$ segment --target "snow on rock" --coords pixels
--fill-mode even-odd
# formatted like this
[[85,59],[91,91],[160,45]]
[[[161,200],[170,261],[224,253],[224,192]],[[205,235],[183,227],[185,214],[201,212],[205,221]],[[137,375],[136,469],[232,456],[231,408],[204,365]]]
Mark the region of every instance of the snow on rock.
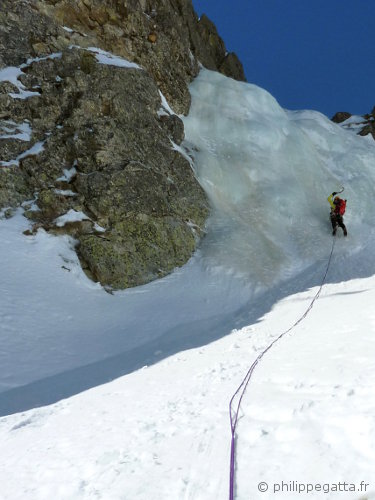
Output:
[[[67,213],[59,217],[54,221],[57,227],[63,227],[65,224],[73,222],[77,222],[85,220],[91,220],[88,216],[81,211],[77,211],[73,209],[70,209]],[[75,195],[75,193],[72,194]]]
[[16,159],[8,161],[0,161],[0,166],[19,166],[19,161],[27,157],[40,154],[44,149],[44,142],[46,141],[40,141],[38,142],[37,142],[30,148],[26,151],[19,155]]
[[353,125],[362,124],[362,125],[366,123],[366,121],[363,116],[359,115],[352,115],[352,116],[348,118],[348,119],[340,123],[341,126],[346,126]]
[[192,168],[194,168],[194,163],[192,157],[190,157],[187,151],[182,147],[174,142],[175,141],[170,140],[170,141],[172,145],[172,149],[180,153],[189,163]]
[[0,81],[7,81],[13,84],[18,89],[18,93],[9,93],[10,96],[15,99],[26,99],[34,96],[38,96],[41,94],[38,92],[30,91],[26,90],[25,86],[20,82],[19,78],[23,73],[23,69],[29,67],[32,63],[50,59],[61,58],[63,53],[54,53],[49,55],[41,57],[28,59],[26,62],[18,67],[6,67],[0,70]]
[[17,161],[18,161],[29,156],[38,155],[44,150],[44,142],[46,141],[38,141],[28,150],[23,153],[18,157],[17,156]]
[[143,69],[137,64],[129,61],[121,57],[115,55],[111,53],[95,47],[90,47],[86,49],[96,55],[97,62],[101,64],[120,67],[124,68]]
[[62,181],[69,182],[74,178],[77,173],[75,166],[71,167],[73,168],[63,170],[63,176],[60,177],[56,180],[58,181]]
[[55,193],[63,196],[72,197],[77,196],[77,193],[72,191],[73,190],[66,190],[58,189],[54,189],[54,191]]
[[38,62],[48,60],[61,59],[62,57],[62,52],[55,52],[57,53],[52,53],[45,56],[43,56],[32,58],[27,59],[26,63],[25,63],[20,66],[22,70],[24,68],[25,68],[29,66],[35,62]]
[[175,114],[171,107],[170,106],[167,100],[161,91],[159,89],[159,93],[161,100],[161,107],[158,111],[158,116],[173,115]]
[[20,85],[20,81],[19,83],[18,78],[22,74],[22,70],[18,67],[6,67],[1,69],[0,70],[0,81],[6,81],[11,83],[17,87]]
[[8,139],[8,138],[20,140],[25,142],[29,142],[31,138],[32,131],[28,120],[18,124],[11,120],[4,120],[0,126],[0,139]]
[[[351,117],[344,121],[340,123],[340,126],[357,134],[359,134],[369,122],[369,120],[366,120],[363,116],[353,115]],[[373,138],[371,134],[366,134],[368,135],[362,136],[365,140],[370,138],[373,142]]]
[[94,223],[94,227],[93,225],[95,231],[104,233],[105,231],[106,233],[106,229],[98,224],[96,223]]
[[27,99],[27,98],[40,95],[39,92],[27,91],[24,85],[19,81],[18,77],[23,73],[21,68],[15,67],[7,67],[0,70],[0,81],[8,81],[18,88],[18,93],[12,93],[14,92],[9,93],[10,96],[17,99]]

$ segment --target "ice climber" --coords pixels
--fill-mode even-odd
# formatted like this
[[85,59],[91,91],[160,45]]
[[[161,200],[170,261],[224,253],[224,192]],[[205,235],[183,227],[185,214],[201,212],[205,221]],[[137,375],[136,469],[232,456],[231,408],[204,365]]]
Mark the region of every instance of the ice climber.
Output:
[[328,201],[331,207],[330,218],[332,226],[332,233],[335,237],[338,225],[343,229],[344,236],[347,236],[347,230],[344,224],[343,220],[343,216],[345,212],[346,206],[346,200],[342,199],[338,196],[336,196],[338,192],[334,192],[328,197]]

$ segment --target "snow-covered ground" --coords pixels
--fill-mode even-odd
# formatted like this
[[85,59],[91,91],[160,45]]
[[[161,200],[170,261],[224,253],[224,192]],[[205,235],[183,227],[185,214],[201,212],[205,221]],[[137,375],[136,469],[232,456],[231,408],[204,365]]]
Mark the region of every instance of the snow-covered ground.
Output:
[[[168,277],[139,288],[111,294],[89,281],[80,269],[71,238],[54,237],[40,230],[34,237],[21,234],[29,224],[20,211],[11,219],[1,218],[0,261],[1,285],[0,414],[5,415],[0,421],[0,499],[124,499],[157,500],[226,498],[228,490],[230,431],[228,413],[229,400],[253,360],[280,333],[305,312],[324,273],[331,247],[327,196],[343,184],[348,202],[346,220],[349,236],[345,239],[338,235],[326,285],[308,317],[266,355],[258,367],[244,399],[237,434],[237,498],[254,500],[277,498],[351,499],[372,498],[365,490],[375,492],[375,404],[372,397],[375,385],[374,242],[374,219],[375,143],[367,138],[358,137],[313,111],[286,112],[266,91],[203,69],[191,87],[192,109],[185,121],[187,151],[194,156],[196,174],[209,196],[213,208],[205,239],[189,263]],[[314,493],[298,493],[306,483],[314,484]],[[269,484],[267,493],[257,490],[260,482]],[[14,133],[23,130],[12,123]],[[113,382],[97,386],[127,373]]]
[[[228,336],[207,346],[179,353],[151,366],[53,405],[0,419],[0,465],[1,499],[88,499],[125,500],[226,499],[228,492],[230,435],[228,413],[229,399],[252,361],[271,340],[304,312],[315,293],[314,289],[281,300],[258,324],[235,330]],[[237,433],[237,500],[286,499],[345,499],[375,498],[375,402],[373,397],[375,384],[375,278],[369,278],[326,286],[310,314],[292,335],[283,338],[268,354],[258,368],[244,398]],[[308,495],[287,492],[286,487],[293,481],[301,487],[308,484],[326,489]],[[372,497],[360,493],[361,481],[365,482]],[[268,483],[269,492],[258,492],[259,483]],[[339,483],[347,483],[347,491],[337,491]],[[273,493],[283,481],[284,493]]]

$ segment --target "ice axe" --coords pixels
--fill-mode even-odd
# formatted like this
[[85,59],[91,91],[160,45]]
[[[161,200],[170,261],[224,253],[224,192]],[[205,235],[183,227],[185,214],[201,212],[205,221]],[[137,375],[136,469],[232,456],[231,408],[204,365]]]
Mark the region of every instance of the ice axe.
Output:
[[340,194],[344,191],[344,187],[342,186],[339,191],[331,193],[334,195],[339,194]]

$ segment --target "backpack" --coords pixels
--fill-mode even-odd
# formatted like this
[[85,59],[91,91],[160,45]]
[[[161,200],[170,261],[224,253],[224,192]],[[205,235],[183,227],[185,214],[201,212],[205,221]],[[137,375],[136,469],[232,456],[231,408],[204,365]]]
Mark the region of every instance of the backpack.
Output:
[[336,206],[335,211],[335,213],[342,216],[343,215],[344,215],[346,207],[346,200],[340,199]]

